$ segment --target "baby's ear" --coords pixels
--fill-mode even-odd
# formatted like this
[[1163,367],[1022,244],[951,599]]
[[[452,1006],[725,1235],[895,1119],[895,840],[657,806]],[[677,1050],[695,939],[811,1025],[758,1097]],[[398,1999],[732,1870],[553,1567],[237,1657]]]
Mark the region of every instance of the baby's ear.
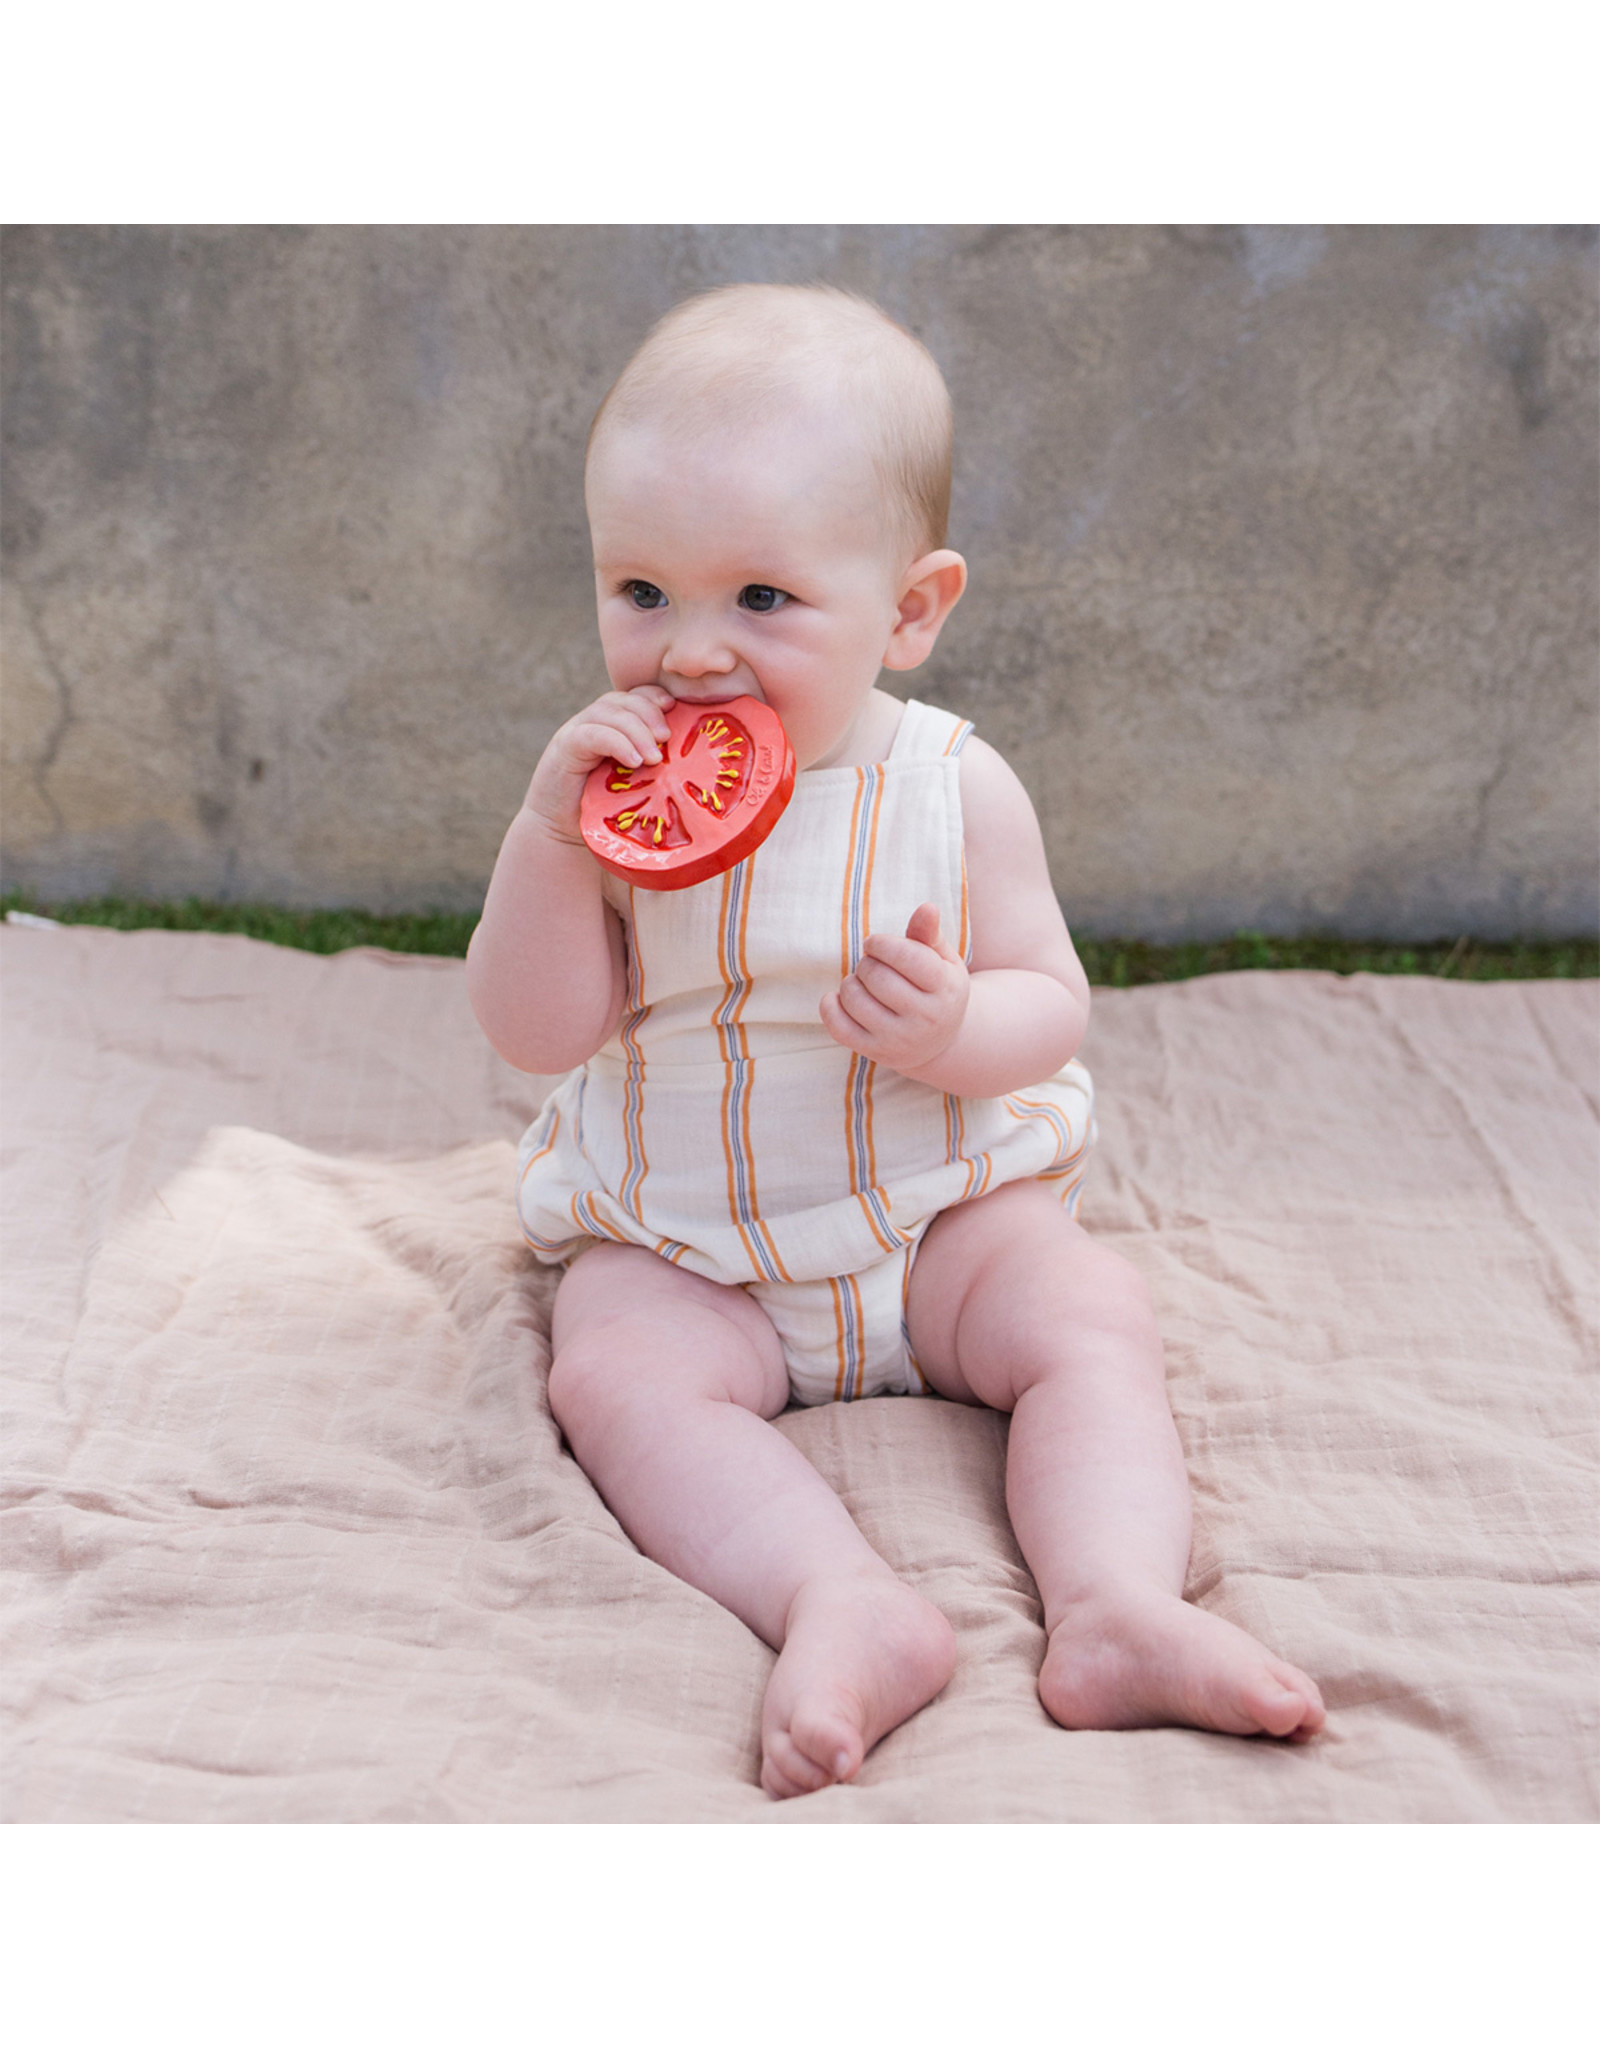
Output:
[[918,667],[931,652],[944,623],[965,589],[967,574],[965,560],[953,550],[941,549],[925,555],[910,565],[902,582],[896,618],[883,659],[883,667],[902,671]]

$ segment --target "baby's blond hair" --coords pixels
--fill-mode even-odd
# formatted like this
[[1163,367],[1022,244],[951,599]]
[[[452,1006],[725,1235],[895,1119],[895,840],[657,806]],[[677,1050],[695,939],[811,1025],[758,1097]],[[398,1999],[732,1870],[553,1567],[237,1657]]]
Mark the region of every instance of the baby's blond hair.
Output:
[[589,433],[590,450],[603,427],[649,417],[678,430],[737,433],[768,423],[783,406],[820,400],[856,416],[886,499],[895,509],[895,539],[916,555],[944,546],[948,525],[953,433],[951,403],[941,374],[928,349],[869,301],[834,286],[742,285],[720,286],[681,303],[657,322],[604,398]]

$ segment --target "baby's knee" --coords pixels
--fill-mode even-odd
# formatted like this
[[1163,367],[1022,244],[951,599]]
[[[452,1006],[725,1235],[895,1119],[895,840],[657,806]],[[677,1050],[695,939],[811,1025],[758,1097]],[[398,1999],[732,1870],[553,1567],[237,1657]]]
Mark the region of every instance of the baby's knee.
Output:
[[[766,1315],[742,1292],[663,1267],[661,1277],[612,1263],[610,1288],[575,1288],[557,1301],[549,1395],[552,1412],[570,1441],[623,1427],[666,1426],[685,1405],[707,1400],[728,1400],[766,1415],[779,1411],[788,1397],[782,1348]],[[599,1267],[598,1252],[580,1263]]]
[[1154,1324],[1154,1310],[1144,1275],[1121,1254],[1089,1233],[1065,1211],[1056,1193],[1038,1181],[1011,1183],[982,1200],[987,1209],[988,1243],[979,1246],[978,1271],[1003,1274],[1007,1286],[1031,1295],[1048,1291],[1062,1296],[1078,1321],[1089,1315]]
[[582,1339],[557,1350],[548,1375],[548,1396],[552,1415],[570,1443],[581,1442],[593,1432],[608,1431],[636,1402],[636,1392],[625,1358]]
[[1009,1283],[1019,1296],[1047,1308],[1058,1324],[1146,1348],[1160,1342],[1155,1308],[1145,1276],[1126,1257],[1089,1233],[1055,1206],[1047,1191],[1039,1189],[1025,1209],[1020,1202],[1012,1213],[1024,1226],[1016,1232],[1007,1269]]
[[1076,1276],[1085,1305],[1094,1305],[1109,1319],[1154,1327],[1155,1311],[1148,1283],[1138,1268],[1113,1248],[1086,1236],[1079,1247]]

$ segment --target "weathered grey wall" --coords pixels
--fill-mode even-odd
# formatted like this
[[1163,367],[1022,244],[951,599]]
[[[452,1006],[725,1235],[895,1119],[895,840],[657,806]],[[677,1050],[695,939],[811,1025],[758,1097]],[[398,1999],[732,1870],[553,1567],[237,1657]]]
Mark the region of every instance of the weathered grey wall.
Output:
[[192,892],[388,908],[474,904],[537,752],[559,719],[601,686],[581,506],[581,447],[592,408],[651,319],[691,290],[730,279],[835,280],[867,292],[926,339],[948,373],[960,428],[953,540],[971,559],[972,589],[914,691],[965,709],[1018,766],[1036,797],[1068,913],[1083,930],[1210,935],[1242,924],[1400,936],[1574,932],[1596,915],[1596,250],[1592,231],[1555,228],[117,228],[10,229],[5,236],[5,877],[49,894]]

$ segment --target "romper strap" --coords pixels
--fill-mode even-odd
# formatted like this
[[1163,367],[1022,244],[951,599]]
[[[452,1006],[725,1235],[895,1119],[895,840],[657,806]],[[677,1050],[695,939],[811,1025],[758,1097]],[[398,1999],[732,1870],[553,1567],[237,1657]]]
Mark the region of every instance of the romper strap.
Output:
[[908,700],[888,757],[890,762],[957,756],[973,730],[973,724],[953,713],[924,704],[917,700]]

